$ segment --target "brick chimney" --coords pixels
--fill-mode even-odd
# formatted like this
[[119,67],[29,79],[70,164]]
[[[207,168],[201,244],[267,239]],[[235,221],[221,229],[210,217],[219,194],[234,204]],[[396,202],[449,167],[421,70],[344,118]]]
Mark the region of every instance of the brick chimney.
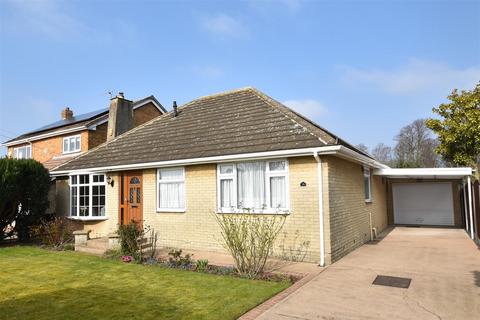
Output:
[[68,108],[70,107],[64,107],[66,108],[61,111],[61,116],[62,120],[68,120],[73,118],[73,111]]
[[108,125],[107,138],[107,142],[113,139],[119,135],[129,130],[133,127],[133,102],[124,98],[124,94],[120,91],[117,96],[112,98],[110,102],[109,113]]

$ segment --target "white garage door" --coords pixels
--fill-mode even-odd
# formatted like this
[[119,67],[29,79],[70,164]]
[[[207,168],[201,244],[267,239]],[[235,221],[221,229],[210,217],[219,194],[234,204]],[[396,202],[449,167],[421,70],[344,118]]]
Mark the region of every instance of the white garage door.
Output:
[[395,224],[426,225],[430,225],[453,226],[454,224],[452,185],[448,183],[401,183],[392,185],[393,197],[394,216]]

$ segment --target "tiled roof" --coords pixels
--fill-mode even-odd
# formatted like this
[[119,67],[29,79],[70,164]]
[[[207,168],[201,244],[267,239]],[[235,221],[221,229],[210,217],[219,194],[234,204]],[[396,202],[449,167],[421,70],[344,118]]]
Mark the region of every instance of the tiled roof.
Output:
[[85,169],[119,165],[124,165],[217,156],[324,146],[345,143],[337,137],[254,88],[245,88],[196,99],[179,108],[179,113],[175,118],[171,112],[160,116],[118,137],[55,169],[54,171]]

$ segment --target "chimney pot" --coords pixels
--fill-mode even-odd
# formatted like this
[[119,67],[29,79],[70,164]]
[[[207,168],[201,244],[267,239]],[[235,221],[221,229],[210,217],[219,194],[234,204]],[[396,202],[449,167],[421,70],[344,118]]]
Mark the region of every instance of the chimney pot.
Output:
[[124,93],[123,92],[119,92],[117,96],[118,97],[123,99],[124,97]]
[[175,118],[178,114],[178,110],[176,101],[173,101],[173,115]]
[[68,108],[70,107],[66,107],[62,110],[61,115],[62,120],[68,120],[73,118],[73,111]]

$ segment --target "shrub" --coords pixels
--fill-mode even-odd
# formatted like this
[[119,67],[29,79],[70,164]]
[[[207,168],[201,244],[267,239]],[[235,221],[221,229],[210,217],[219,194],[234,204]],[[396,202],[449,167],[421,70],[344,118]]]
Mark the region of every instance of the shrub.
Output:
[[30,236],[30,230],[31,226],[38,224],[43,217],[48,206],[48,194],[50,186],[50,179],[48,171],[37,161],[29,159],[22,159],[0,158],[0,240],[16,234],[19,240],[28,240]]
[[137,262],[141,262],[141,245],[140,240],[143,234],[143,231],[138,222],[133,221],[128,224],[123,225],[119,225],[117,232],[119,236],[120,240],[120,246],[122,255],[128,256],[132,256]]
[[156,252],[157,234],[154,229],[146,226],[143,230],[138,222],[132,220],[129,224],[123,225],[119,225],[117,232],[120,239],[120,250],[123,255],[132,256],[136,262],[141,262],[145,259],[150,260],[154,258]]
[[68,244],[72,244],[74,241],[73,231],[75,230],[75,224],[71,221],[64,217],[56,217],[51,220],[42,220],[40,224],[31,228],[31,233],[32,237],[37,238],[41,243],[56,249],[62,249]]
[[274,243],[285,222],[286,216],[277,214],[278,215],[232,214],[226,214],[222,215],[215,215],[221,229],[221,233],[225,246],[232,256],[235,262],[235,266],[239,274],[253,279],[263,272],[268,257],[271,256]]
[[281,243],[279,246],[280,251],[278,255],[279,259],[295,262],[303,262],[309,250],[310,245],[310,241],[303,241],[298,244],[298,239],[300,236],[300,231],[296,230],[293,238],[293,242],[287,249],[286,245],[288,233],[284,231]]
[[169,257],[168,263],[170,267],[185,268],[191,268],[193,264],[192,255],[190,254],[182,255],[182,250],[180,249],[173,249],[168,253]]
[[196,261],[196,271],[203,272],[205,272],[207,270],[208,264],[209,261],[206,259],[200,259]]

